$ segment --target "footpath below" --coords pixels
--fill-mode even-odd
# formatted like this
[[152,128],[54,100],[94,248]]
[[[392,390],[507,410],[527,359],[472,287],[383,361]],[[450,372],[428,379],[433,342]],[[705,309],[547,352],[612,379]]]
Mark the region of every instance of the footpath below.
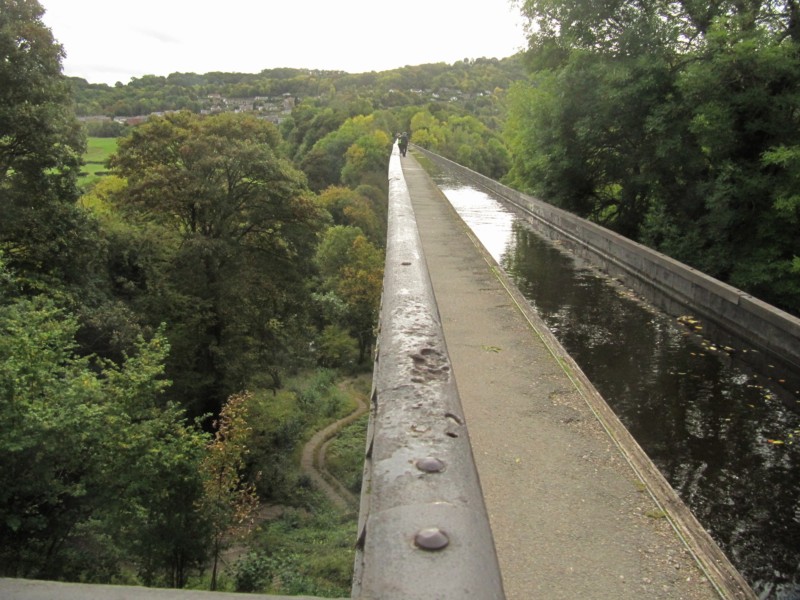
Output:
[[314,484],[328,499],[334,507],[341,511],[358,510],[358,498],[351,492],[326,469],[326,455],[329,444],[344,427],[354,422],[369,410],[368,400],[353,388],[352,395],[357,405],[353,412],[315,433],[303,448],[300,461],[302,472],[309,477]]
[[651,481],[632,465],[619,440],[589,400],[582,374],[557,345],[541,322],[506,284],[498,269],[411,153],[400,159],[412,201],[479,474],[508,600],[589,598],[594,600],[750,598],[747,592],[731,594],[719,589],[712,573],[701,568],[672,525],[667,513],[671,508],[653,500]]

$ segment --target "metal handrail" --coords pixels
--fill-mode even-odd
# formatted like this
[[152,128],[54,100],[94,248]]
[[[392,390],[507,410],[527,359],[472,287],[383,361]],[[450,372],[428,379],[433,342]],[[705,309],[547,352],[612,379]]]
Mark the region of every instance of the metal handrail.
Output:
[[422,599],[504,598],[498,561],[461,406],[413,210],[396,146],[389,164],[389,215],[384,281],[359,522],[353,598]]

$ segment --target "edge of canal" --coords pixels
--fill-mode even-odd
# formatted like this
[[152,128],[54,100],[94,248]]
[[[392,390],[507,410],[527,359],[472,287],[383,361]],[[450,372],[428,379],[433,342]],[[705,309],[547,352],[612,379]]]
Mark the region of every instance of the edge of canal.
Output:
[[[491,255],[442,193],[449,210],[472,242],[531,329],[548,349],[635,474],[641,481],[654,503],[661,510],[679,538],[721,598],[755,600],[757,597],[750,586],[721,549],[681,499],[574,360],[566,351],[502,268]],[[424,169],[426,160],[419,163]]]

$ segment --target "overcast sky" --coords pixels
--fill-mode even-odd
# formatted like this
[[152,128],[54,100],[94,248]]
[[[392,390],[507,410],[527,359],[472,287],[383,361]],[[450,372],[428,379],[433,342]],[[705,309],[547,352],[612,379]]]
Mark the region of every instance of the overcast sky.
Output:
[[147,74],[167,75],[173,72],[207,73],[212,71],[256,73],[267,68],[288,67],[346,71],[352,73],[388,70],[405,66],[441,62],[451,63],[466,58],[506,58],[527,45],[519,10],[507,0],[398,0],[390,3],[380,0],[223,0],[212,2],[173,0],[39,0],[46,11],[43,20],[66,50],[64,74],[86,78],[90,83],[128,83],[131,78]]

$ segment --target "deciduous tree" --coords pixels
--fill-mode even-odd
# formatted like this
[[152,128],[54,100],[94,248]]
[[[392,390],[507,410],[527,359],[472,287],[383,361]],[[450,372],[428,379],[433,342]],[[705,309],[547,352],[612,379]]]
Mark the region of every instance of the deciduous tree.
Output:
[[177,391],[183,398],[196,400],[195,413],[217,412],[226,396],[245,386],[247,376],[270,370],[279,386],[278,370],[292,357],[292,341],[301,338],[306,311],[305,280],[309,275],[320,217],[302,175],[279,153],[280,138],[274,126],[253,116],[224,114],[207,118],[183,113],[152,119],[121,142],[112,166],[128,183],[115,200],[122,213],[172,229],[178,241],[169,269],[169,280],[180,303],[170,308],[170,337],[176,352],[169,365]]
[[219,561],[222,553],[230,541],[239,538],[250,531],[258,501],[254,485],[243,479],[248,451],[247,441],[250,437],[250,431],[248,411],[252,396],[247,393],[239,393],[228,398],[216,422],[216,430],[200,468],[203,477],[204,493],[199,503],[200,510],[208,519],[210,525],[212,570],[210,590],[216,590]]
[[21,297],[15,289],[21,283],[0,264],[0,409],[9,428],[0,440],[3,468],[0,472],[0,571],[5,576],[107,580],[118,572],[123,561],[136,563],[145,582],[182,586],[190,568],[205,560],[207,530],[199,520],[192,501],[203,491],[197,468],[205,445],[201,432],[184,421],[183,410],[164,401],[163,361],[169,347],[161,334],[139,342],[136,352],[119,365],[75,354],[76,319],[44,295]]
[[56,285],[69,288],[77,295],[77,288],[90,282],[92,256],[97,253],[96,238],[92,224],[74,204],[78,194],[76,184],[84,143],[79,125],[73,114],[69,87],[61,71],[64,52],[42,21],[43,9],[37,0],[0,0],[0,212],[0,249],[5,252],[6,259],[31,286]]
[[800,312],[800,279],[796,268],[798,216],[793,189],[797,182],[790,173],[793,149],[798,147],[800,84],[797,7],[794,2],[677,2],[628,0],[600,4],[576,0],[526,0],[521,7],[533,24],[529,56],[533,71],[529,82],[519,84],[512,96],[506,135],[514,157],[509,182],[554,203],[598,221],[790,311]]
[[358,228],[350,226],[335,226],[327,230],[317,252],[317,262],[324,280],[324,287],[344,302],[346,309],[341,317],[343,325],[348,326],[351,335],[359,342],[359,363],[363,362],[374,342],[383,276],[383,253],[370,242]]

